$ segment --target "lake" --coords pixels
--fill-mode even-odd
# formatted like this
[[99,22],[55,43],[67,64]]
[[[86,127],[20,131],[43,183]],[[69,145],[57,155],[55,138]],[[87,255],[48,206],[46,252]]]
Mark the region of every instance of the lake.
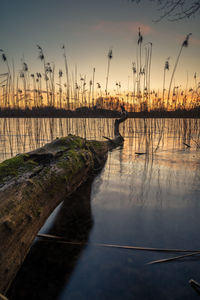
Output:
[[[109,153],[107,161],[102,171],[86,183],[69,199],[65,199],[47,220],[40,232],[61,236],[67,240],[79,242],[79,245],[71,245],[38,238],[34,242],[32,247],[8,294],[10,299],[88,299],[199,299],[199,294],[189,285],[188,280],[193,279],[200,282],[200,259],[198,255],[167,262],[155,264],[147,264],[153,261],[185,254],[177,252],[172,253],[166,252],[147,251],[99,246],[99,243],[104,244],[169,249],[200,249],[199,229],[200,221],[200,119],[129,119],[121,126],[120,131],[125,139],[124,146],[116,149]],[[17,154],[36,148],[57,137],[72,133],[91,139],[103,140],[103,136],[113,137],[113,119],[0,119],[0,159],[3,160]]]

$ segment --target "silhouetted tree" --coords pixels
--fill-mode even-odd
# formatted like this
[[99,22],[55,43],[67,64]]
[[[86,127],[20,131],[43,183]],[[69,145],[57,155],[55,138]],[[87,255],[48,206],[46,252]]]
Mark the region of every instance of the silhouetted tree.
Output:
[[[159,7],[159,11],[161,11],[161,14],[156,21],[160,21],[165,18],[167,18],[171,21],[174,21],[182,19],[190,18],[191,16],[195,16],[200,10],[200,0],[148,0],[156,2]],[[143,0],[131,0],[129,1],[138,3],[142,1]]]

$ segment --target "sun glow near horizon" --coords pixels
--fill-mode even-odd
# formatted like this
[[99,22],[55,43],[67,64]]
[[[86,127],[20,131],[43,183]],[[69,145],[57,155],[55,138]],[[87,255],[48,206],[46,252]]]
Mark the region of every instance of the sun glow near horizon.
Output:
[[[6,60],[0,61],[1,77],[0,94],[2,107],[14,103],[30,103],[32,107],[37,93],[41,93],[40,97],[43,104],[47,102],[45,98],[55,98],[51,102],[60,102],[63,97],[63,105],[79,101],[79,106],[94,99],[105,95],[106,86],[110,95],[127,100],[127,93],[130,101],[141,104],[146,97],[152,98],[153,92],[158,95],[154,98],[163,102],[163,89],[170,90],[170,95],[176,94],[181,100],[181,93],[187,94],[193,92],[193,96],[188,96],[194,101],[192,97],[198,100],[200,76],[197,63],[200,59],[200,38],[198,29],[199,25],[199,18],[172,23],[165,21],[158,23],[153,23],[152,18],[154,11],[151,3],[144,3],[138,6],[130,3],[122,3],[118,0],[95,2],[87,1],[75,3],[70,1],[59,0],[59,6],[44,0],[40,5],[40,11],[36,10],[38,0],[34,2],[28,1],[24,3],[13,4],[12,18],[8,18],[11,12],[7,3],[2,4],[4,13],[0,19],[2,38],[0,47],[2,56],[5,52]],[[172,74],[181,45],[188,32],[192,32],[187,49],[183,49],[171,83]],[[36,43],[42,47],[45,59],[46,68],[51,68],[51,73],[44,70],[44,60],[37,59],[39,54]],[[62,41],[66,44],[66,56],[68,68],[68,78],[67,80],[65,62],[63,58]],[[112,58],[109,62],[109,76],[107,75],[108,63],[108,50],[112,48]],[[165,70],[165,61],[169,57],[169,70]],[[142,42],[138,44],[139,27],[142,38]],[[6,98],[5,94],[10,95],[15,94],[13,100]],[[27,66],[29,71],[24,71],[24,62]],[[135,63],[136,73],[132,71]],[[28,16],[28,20],[21,17]],[[28,93],[32,93],[28,100]],[[133,100],[136,94],[137,101]],[[62,71],[62,77],[58,74]],[[164,98],[168,97],[165,92]],[[44,79],[48,77],[48,82]]]

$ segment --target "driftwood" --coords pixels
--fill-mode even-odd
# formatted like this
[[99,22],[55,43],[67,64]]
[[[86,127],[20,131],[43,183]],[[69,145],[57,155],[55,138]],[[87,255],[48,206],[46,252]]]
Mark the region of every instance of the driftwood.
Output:
[[190,284],[193,289],[194,287],[194,289],[198,294],[199,296],[200,294],[200,283],[192,279],[190,279],[189,281],[189,285]]
[[[44,234],[40,233],[36,235],[38,236],[37,237],[44,239],[46,241],[56,242],[63,243],[71,245],[78,245],[76,246],[87,245],[101,247],[115,248],[131,250],[149,251],[152,252],[159,252],[178,253],[176,252],[185,253],[192,253],[192,255],[199,253],[200,253],[200,250],[183,249],[179,249],[173,248],[175,249],[164,248],[160,248],[144,247],[138,246],[120,245],[114,244],[98,243],[78,242],[66,240],[67,239],[61,236],[58,236],[50,234]],[[151,262],[147,264],[150,264],[154,262]],[[157,262],[159,261],[154,261]]]
[[95,141],[88,141],[82,138],[76,136],[70,135],[64,138],[57,139],[50,143],[34,151],[24,154],[19,155],[0,164],[0,293],[5,294],[27,254],[35,237],[47,218],[60,202],[71,194],[96,170],[102,168],[106,160],[108,151],[118,146],[123,144],[124,140],[119,131],[119,125],[129,117],[127,111],[122,111],[120,119],[115,120],[114,131],[114,139],[101,142]]
[[169,258],[163,259],[152,261],[146,264],[148,264],[148,265],[152,264],[163,263],[177,260],[179,259],[193,256],[198,255],[200,254],[200,251],[196,251],[196,252],[191,253],[179,256],[177,256]]

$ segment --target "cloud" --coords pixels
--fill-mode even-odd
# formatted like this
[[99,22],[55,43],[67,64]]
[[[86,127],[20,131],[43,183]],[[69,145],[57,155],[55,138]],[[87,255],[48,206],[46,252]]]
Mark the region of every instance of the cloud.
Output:
[[139,26],[143,35],[148,35],[153,33],[153,29],[150,25],[138,22],[114,21],[101,21],[91,27],[92,31],[107,33],[112,34],[117,34],[125,37],[132,36],[138,33]]

